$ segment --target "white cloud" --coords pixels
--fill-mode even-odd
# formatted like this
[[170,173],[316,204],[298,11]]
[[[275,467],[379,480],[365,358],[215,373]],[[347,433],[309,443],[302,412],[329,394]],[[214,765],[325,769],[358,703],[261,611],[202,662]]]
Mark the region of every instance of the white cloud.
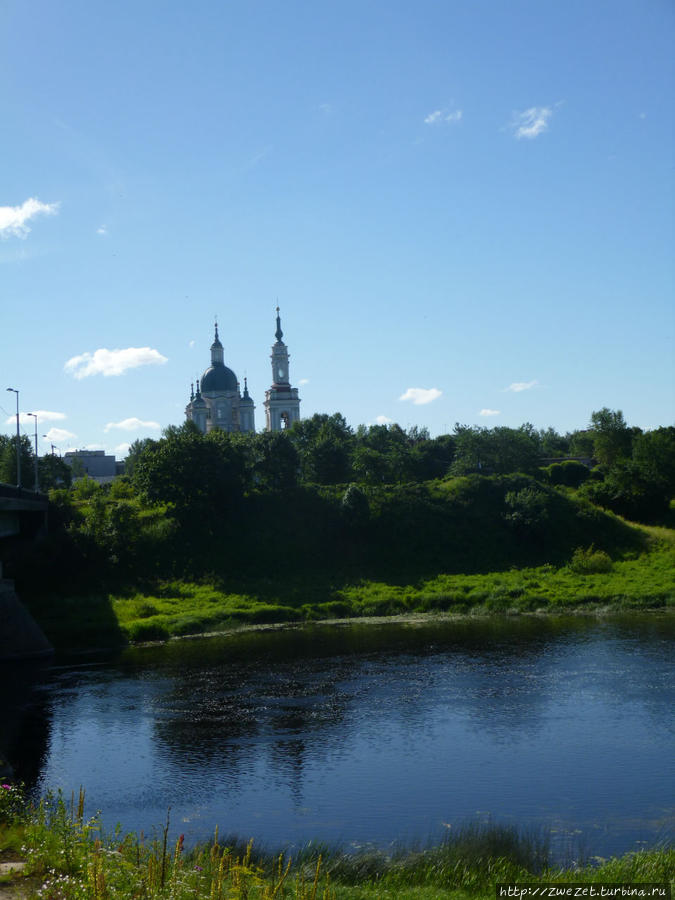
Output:
[[532,388],[538,385],[538,380],[533,380],[529,382],[520,382],[512,383],[503,391],[510,392],[521,392]]
[[190,340],[188,345],[191,349],[192,348],[194,347],[196,342],[195,341],[193,338],[192,340]]
[[104,236],[108,235],[108,231],[107,227],[104,223],[96,229],[96,233],[100,235]]
[[435,110],[435,111],[426,116],[424,120],[424,124],[438,124],[441,120],[442,113],[441,110]]
[[113,429],[119,429],[129,431],[134,431],[143,429],[160,430],[160,424],[153,421],[143,421],[136,417],[131,417],[118,422],[110,422],[105,426],[104,431],[107,432]]
[[[38,418],[38,422],[55,421],[63,420],[67,417],[65,414],[58,412],[42,410],[34,410]],[[34,417],[29,415],[25,412],[20,414],[20,422],[24,424],[34,423]],[[16,415],[9,416],[5,422],[6,426],[7,425],[16,423]]]
[[552,109],[549,107],[532,107],[522,112],[515,113],[511,123],[511,127],[517,139],[525,138],[532,139],[538,136],[548,128],[548,122],[552,115]]
[[55,443],[59,443],[67,440],[71,440],[77,437],[77,435],[68,431],[68,430],[56,427],[51,427],[45,436],[48,440]]
[[463,114],[462,110],[456,110],[449,112],[446,110],[437,109],[424,118],[424,123],[430,125],[440,125],[444,123],[451,124],[461,121]]
[[311,380],[307,378],[303,378],[298,381],[298,385],[301,386],[308,384],[310,381]]
[[380,425],[385,425],[393,423],[393,419],[390,418],[384,415],[378,415],[376,418],[376,423]]
[[500,415],[500,411],[486,408],[480,410],[480,416],[488,416],[486,417]]
[[408,388],[405,393],[400,396],[399,400],[404,401],[411,400],[416,405],[425,405],[437,399],[442,395],[441,391],[435,388],[426,389],[422,388]]
[[124,349],[109,350],[105,348],[98,349],[93,353],[87,352],[71,358],[64,364],[64,370],[78,379],[99,374],[106,376],[118,376],[131,369],[146,365],[163,364],[167,362],[167,358],[154,349],[148,347],[138,348],[131,347]]
[[14,207],[6,206],[0,207],[0,239],[7,238],[12,236],[25,239],[31,229],[27,223],[36,216],[42,214],[50,215],[57,213],[59,203],[45,204],[34,198],[30,198],[19,206]]
[[128,454],[130,448],[130,444],[128,442],[124,442],[113,448],[112,452],[116,457],[121,459],[125,458]]

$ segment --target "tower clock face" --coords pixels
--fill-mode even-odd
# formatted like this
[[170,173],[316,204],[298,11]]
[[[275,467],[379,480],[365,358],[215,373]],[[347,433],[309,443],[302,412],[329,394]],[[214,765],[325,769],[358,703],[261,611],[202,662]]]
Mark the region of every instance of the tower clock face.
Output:
[[280,381],[283,381],[284,377],[284,368],[280,366],[279,365],[278,372],[278,377]]

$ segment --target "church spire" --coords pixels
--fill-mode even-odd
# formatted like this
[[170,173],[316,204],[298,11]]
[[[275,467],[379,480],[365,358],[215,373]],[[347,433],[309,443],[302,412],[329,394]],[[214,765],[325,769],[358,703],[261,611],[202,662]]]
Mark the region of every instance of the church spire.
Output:
[[281,328],[280,314],[280,310],[277,304],[276,311],[277,314],[276,319],[276,329],[275,336],[278,342],[282,342],[281,341],[283,337],[283,332]]
[[224,364],[224,357],[223,346],[219,339],[217,318],[215,324],[215,334],[214,341],[211,346],[211,360],[212,366]]

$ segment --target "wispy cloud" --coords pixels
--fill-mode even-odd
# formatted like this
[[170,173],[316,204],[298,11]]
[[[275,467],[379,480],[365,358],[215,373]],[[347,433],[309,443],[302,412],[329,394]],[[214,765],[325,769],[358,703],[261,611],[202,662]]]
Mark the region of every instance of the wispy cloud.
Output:
[[189,342],[188,346],[191,348],[194,348],[195,344],[196,343],[194,339],[191,339]]
[[521,112],[514,113],[510,127],[517,139],[525,138],[530,139],[536,138],[548,128],[548,124],[552,114],[552,109],[549,107],[532,107]]
[[538,380],[533,380],[528,382],[519,382],[511,383],[508,387],[503,390],[506,392],[521,392],[532,388],[538,385]]
[[298,381],[298,385],[301,386],[305,385],[309,383],[310,383],[310,379],[306,378],[303,378]]
[[108,230],[107,225],[103,224],[96,229],[96,233],[103,236],[107,236],[108,234]]
[[117,457],[121,459],[125,458],[128,454],[130,448],[130,444],[128,442],[124,442],[113,448],[112,453]]
[[77,435],[65,429],[55,427],[51,427],[44,436],[51,442],[58,443],[76,438]]
[[394,420],[384,415],[378,415],[375,420],[377,424],[382,425],[392,424]]
[[500,412],[501,411],[487,408],[483,408],[485,409],[481,409],[479,415],[482,416],[487,417],[500,415]]
[[64,364],[64,370],[79,380],[89,376],[101,374],[107,377],[120,375],[128,370],[142,366],[164,364],[169,360],[156,350],[149,347],[137,348],[130,348],[110,350],[103,348],[98,349],[93,353],[87,352],[71,358]]
[[[67,417],[64,413],[44,410],[35,410],[35,414],[38,418],[38,422],[57,421],[63,420]],[[24,412],[20,414],[20,422],[26,424],[34,422],[34,416],[29,416],[27,412]],[[12,414],[5,422],[6,425],[12,424],[16,422],[16,416]]]
[[107,432],[113,429],[119,429],[129,431],[134,431],[142,429],[160,430],[160,424],[153,421],[145,421],[135,417],[130,417],[119,422],[110,422],[105,426],[104,431]]
[[463,111],[459,109],[451,111],[438,109],[427,115],[424,119],[424,123],[428,125],[458,124],[462,119],[463,115]]
[[12,236],[25,239],[30,231],[28,222],[36,216],[41,215],[54,215],[57,211],[60,203],[42,203],[36,198],[30,198],[17,207],[5,206],[0,206],[0,239],[6,239]]
[[273,145],[268,145],[259,151],[253,154],[244,164],[241,168],[242,173],[248,172],[258,166],[261,162],[267,158],[273,149]]
[[399,398],[400,401],[406,401],[410,400],[415,405],[423,405],[431,403],[442,395],[442,391],[435,388],[426,389],[422,388],[408,388]]

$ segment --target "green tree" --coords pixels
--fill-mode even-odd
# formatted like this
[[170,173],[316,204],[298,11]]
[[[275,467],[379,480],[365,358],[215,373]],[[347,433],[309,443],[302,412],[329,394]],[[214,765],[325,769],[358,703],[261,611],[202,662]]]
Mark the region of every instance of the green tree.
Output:
[[414,465],[413,448],[417,442],[425,440],[417,429],[408,434],[397,424],[385,425],[361,426],[357,429],[353,459],[354,473],[359,481],[373,484],[382,483],[400,483],[410,480],[413,474]]
[[[0,482],[11,485],[17,485],[17,479],[16,436],[0,435]],[[21,435],[19,444],[20,450],[21,478],[21,486],[28,489],[32,489],[35,482],[33,444],[29,437]]]
[[591,459],[594,455],[594,435],[592,431],[588,430],[576,430],[569,434],[569,456],[583,457]]
[[125,475],[132,477],[137,463],[146,449],[156,442],[151,438],[141,438],[133,441],[129,447],[125,461]]
[[633,432],[626,424],[621,410],[614,411],[606,407],[592,413],[590,427],[593,437],[594,456],[602,466],[609,468],[621,459],[630,459]]
[[505,521],[516,530],[532,534],[541,533],[545,528],[549,514],[548,508],[549,502],[548,495],[536,487],[528,486],[519,490],[506,492],[504,500],[508,511],[504,514]]
[[385,454],[368,446],[358,445],[353,454],[353,471],[357,482],[374,485],[386,483],[391,481],[389,460]]
[[73,479],[77,479],[86,477],[87,473],[83,462],[81,458],[76,456],[71,458],[71,462],[70,465],[72,477]]
[[569,435],[560,435],[553,427],[538,430],[538,439],[542,456],[549,457],[558,457],[570,454],[570,439]]
[[644,478],[652,482],[661,484],[665,495],[671,498],[675,495],[675,427],[669,426],[645,432],[637,436],[633,441],[632,456],[633,460],[639,468]]
[[488,429],[484,427],[456,425],[454,434],[455,442],[455,460],[451,468],[452,474],[459,475],[477,472],[484,474],[506,474],[514,472],[530,473],[536,471],[540,458],[538,438],[531,425],[526,424],[517,429],[502,427]]
[[299,454],[286,431],[266,432],[249,436],[245,446],[252,468],[253,483],[260,489],[277,490],[287,489],[295,486],[298,480],[299,460]]
[[567,460],[560,463],[555,463],[541,469],[550,484],[557,485],[564,485],[575,488],[578,487],[588,479],[591,473],[589,468],[582,463],[575,460]]
[[619,460],[607,473],[602,481],[588,481],[580,488],[580,493],[596,504],[628,518],[640,521],[650,521],[663,515],[669,507],[670,493],[665,490],[662,482],[651,480],[641,467],[632,460]]
[[244,460],[240,447],[224,432],[217,429],[204,436],[191,421],[179,427],[172,426],[166,429],[163,438],[146,447],[137,462],[134,471],[133,482],[150,502],[168,503],[174,508],[177,519],[184,525],[192,525],[199,529],[208,528],[212,520],[221,518],[242,496],[244,485]]
[[451,435],[441,435],[435,438],[424,440],[415,443],[411,452],[411,461],[414,480],[423,481],[444,477],[448,472],[455,456],[455,438]]
[[330,416],[326,414],[316,414],[310,418],[293,423],[289,435],[299,454],[302,477],[305,482],[329,485],[343,483],[350,480],[352,466],[353,432],[340,412]]
[[70,487],[72,480],[72,475],[70,467],[62,458],[53,454],[46,454],[39,459],[38,469],[40,490],[45,492],[56,488]]
[[342,496],[341,507],[343,517],[350,528],[358,529],[363,527],[368,522],[370,515],[370,510],[368,498],[361,488],[355,484],[351,484],[347,488]]

